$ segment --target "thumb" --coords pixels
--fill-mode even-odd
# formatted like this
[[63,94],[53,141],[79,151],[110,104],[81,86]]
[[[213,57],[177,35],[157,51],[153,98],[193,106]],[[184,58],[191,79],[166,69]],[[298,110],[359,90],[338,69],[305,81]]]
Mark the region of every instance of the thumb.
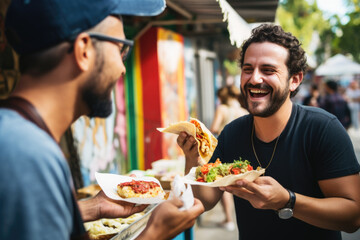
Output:
[[174,205],[179,208],[183,206],[183,201],[176,197],[172,198],[174,199],[168,200],[168,201]]

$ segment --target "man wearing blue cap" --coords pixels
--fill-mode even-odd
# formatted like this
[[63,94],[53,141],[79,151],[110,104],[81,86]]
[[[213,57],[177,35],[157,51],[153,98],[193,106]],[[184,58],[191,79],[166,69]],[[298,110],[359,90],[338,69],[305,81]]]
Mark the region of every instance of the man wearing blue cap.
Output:
[[[166,7],[163,0],[13,0],[8,9],[5,22],[5,30],[7,39],[19,56],[21,78],[9,99],[0,103],[0,165],[0,214],[0,239],[87,239],[82,222],[103,218],[125,217],[142,210],[146,207],[108,199],[102,191],[95,197],[86,201],[76,202],[73,193],[71,174],[65,159],[57,143],[70,124],[83,115],[94,117],[108,117],[111,112],[111,92],[116,82],[126,71],[124,64],[133,42],[125,39],[121,15],[153,16],[158,14]],[[139,235],[137,239],[169,239],[193,225],[196,218],[204,209],[202,204],[197,200],[192,208],[180,212],[178,208],[183,204],[180,200],[175,199],[161,204],[155,209],[144,231]]]

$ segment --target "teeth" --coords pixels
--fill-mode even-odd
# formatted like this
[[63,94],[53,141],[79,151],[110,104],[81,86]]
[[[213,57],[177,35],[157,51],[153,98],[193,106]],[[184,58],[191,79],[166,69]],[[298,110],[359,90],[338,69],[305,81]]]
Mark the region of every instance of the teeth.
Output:
[[265,94],[268,92],[264,90],[250,90],[251,93],[260,94]]

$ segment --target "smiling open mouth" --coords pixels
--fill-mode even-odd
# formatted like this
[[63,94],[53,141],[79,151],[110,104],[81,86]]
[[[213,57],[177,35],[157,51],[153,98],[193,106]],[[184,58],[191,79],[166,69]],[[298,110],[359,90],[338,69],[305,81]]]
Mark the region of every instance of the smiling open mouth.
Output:
[[258,98],[263,97],[270,93],[270,91],[269,90],[261,89],[249,89],[249,93],[251,97],[253,97]]

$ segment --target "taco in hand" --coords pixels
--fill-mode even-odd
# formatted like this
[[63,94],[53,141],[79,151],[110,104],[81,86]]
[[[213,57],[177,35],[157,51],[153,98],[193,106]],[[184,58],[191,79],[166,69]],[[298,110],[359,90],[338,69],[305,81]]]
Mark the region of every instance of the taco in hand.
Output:
[[202,161],[201,161],[200,165],[207,164],[210,159],[217,145],[218,141],[206,127],[204,124],[197,119],[193,118],[190,118],[190,121],[183,121],[176,123],[172,124],[166,128],[156,128],[161,132],[166,132],[170,133],[179,134],[183,131],[190,135],[194,137],[198,143],[198,151]]

